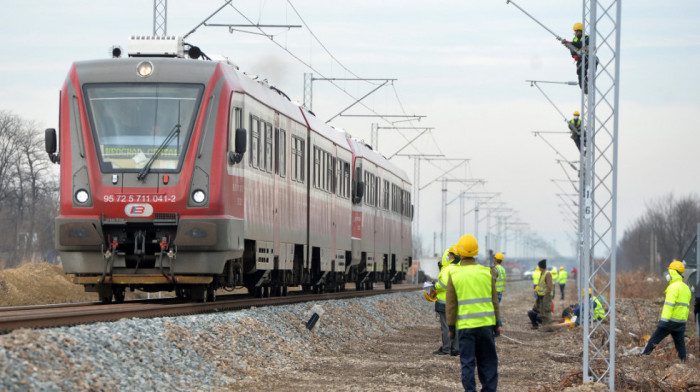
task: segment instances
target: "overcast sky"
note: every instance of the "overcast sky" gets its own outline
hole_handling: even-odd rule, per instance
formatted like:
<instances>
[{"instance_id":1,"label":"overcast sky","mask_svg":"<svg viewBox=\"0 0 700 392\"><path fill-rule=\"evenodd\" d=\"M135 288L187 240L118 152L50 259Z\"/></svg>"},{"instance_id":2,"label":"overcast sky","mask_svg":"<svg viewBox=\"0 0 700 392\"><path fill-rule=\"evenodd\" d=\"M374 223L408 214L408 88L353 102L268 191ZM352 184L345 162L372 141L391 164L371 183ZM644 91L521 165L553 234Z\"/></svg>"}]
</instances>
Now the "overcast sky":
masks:
<instances>
[{"instance_id":1,"label":"overcast sky","mask_svg":"<svg viewBox=\"0 0 700 392\"><path fill-rule=\"evenodd\" d=\"M363 102L377 113L395 115L404 112L427 116L412 125L435 128L403 153L443 154L449 158L470 158L468 167L453 171L454 178L484 179L487 183L471 190L500 193L499 200L518 212L518 219L565 255L574 255L572 215L562 212L559 187L550 180L567 178L554 150L533 131L567 131L563 116L527 80L576 81L575 66L569 54L552 35L503 0L444 1L437 3L409 0L335 2L312 0L291 0L295 8L319 40L343 66L332 60L307 29L266 29L280 45L314 68L314 72L264 36L229 31L222 27L201 27L185 39L209 55L225 55L244 71L264 76L295 100L303 101L303 73L312 71L316 77L350 78L355 74L365 78L396 78L393 87L383 87ZM698 192L700 133L696 119L700 108L700 4L697 0L659 1L637 0L622 2L617 238L645 211L646 204L670 192L682 196ZM0 56L0 110L9 110L44 127L58 127L58 93L72 61L109 57L112 45L127 47L129 34L152 34L152 0L128 1L65 0L58 2L0 0L4 17L0 29L4 44ZM573 23L581 21L582 1L564 0L518 0L518 4L559 35L571 39ZM185 35L225 2L217 0L169 0L167 35ZM262 24L303 24L286 0L237 0L232 3L252 21ZM433 233L440 231L440 186L437 182L421 191L421 235L432 250ZM314 82L314 111L319 118L330 119L353 100L328 82ZM540 85L567 118L580 106L580 91L578 86ZM380 130L379 151L389 157L419 133L411 130ZM331 123L370 143L371 122L389 125L380 119L338 117ZM569 160L578 160L578 152L567 134L545 134L546 139ZM457 201L449 207L447 244L454 243L460 237ZM449 163L421 163L421 185L436 179ZM231 7L226 7L209 22L232 24L248 23ZM361 82L338 82L350 94L358 99L376 86ZM392 159L413 179L413 161L401 156ZM448 185L450 201L463 189L456 182ZM466 216L466 232L474 232L474 215ZM357 106L347 113L370 114L370 110ZM485 220L479 226L480 242L485 232ZM466 210L473 208L473 201L467 201ZM508 252L515 252L510 239Z\"/></svg>"}]
</instances>

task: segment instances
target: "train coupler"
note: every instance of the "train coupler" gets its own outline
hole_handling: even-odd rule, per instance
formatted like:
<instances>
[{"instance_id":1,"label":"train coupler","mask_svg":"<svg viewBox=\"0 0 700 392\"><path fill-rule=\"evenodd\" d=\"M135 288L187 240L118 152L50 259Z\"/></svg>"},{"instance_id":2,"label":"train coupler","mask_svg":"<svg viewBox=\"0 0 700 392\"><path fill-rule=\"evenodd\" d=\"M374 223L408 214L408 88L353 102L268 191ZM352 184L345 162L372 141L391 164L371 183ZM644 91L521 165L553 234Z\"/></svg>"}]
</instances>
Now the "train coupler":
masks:
<instances>
[{"instance_id":1,"label":"train coupler","mask_svg":"<svg viewBox=\"0 0 700 392\"><path fill-rule=\"evenodd\" d=\"M98 285L103 284L106 277L109 274L111 280L112 276L113 263L117 252L118 242L118 238L115 237L113 240L108 237L108 247L107 251L103 251L103 256L105 260L105 268L101 277L98 281ZM104 250L104 245L102 247Z\"/></svg>"}]
</instances>

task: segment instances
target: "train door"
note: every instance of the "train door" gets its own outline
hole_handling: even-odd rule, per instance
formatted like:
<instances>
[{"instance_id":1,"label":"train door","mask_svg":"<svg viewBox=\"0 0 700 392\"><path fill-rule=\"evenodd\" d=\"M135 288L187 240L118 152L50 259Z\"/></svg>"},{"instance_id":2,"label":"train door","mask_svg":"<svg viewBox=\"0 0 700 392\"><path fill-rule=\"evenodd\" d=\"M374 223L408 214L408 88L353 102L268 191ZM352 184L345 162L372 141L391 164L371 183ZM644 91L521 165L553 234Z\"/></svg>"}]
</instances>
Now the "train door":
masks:
<instances>
[{"instance_id":1,"label":"train door","mask_svg":"<svg viewBox=\"0 0 700 392\"><path fill-rule=\"evenodd\" d=\"M337 146L333 145L331 155L329 159L330 167L329 167L331 187L330 188L331 191L330 196L330 212L329 216L331 220L331 238L330 257L332 258L331 271L336 273L337 253L337 243L336 239L337 233L337 229L336 214L337 210L336 203L338 200L336 196L338 182L336 178L337 174L336 165L338 165L337 154Z\"/></svg>"},{"instance_id":2,"label":"train door","mask_svg":"<svg viewBox=\"0 0 700 392\"><path fill-rule=\"evenodd\" d=\"M274 131L273 142L274 160L273 167L274 165L273 184L272 210L273 216L273 241L274 255L278 256L284 260L286 256L286 249L281 251L280 249L279 236L282 196L280 194L283 187L279 173L279 164L280 156L279 151L280 142L279 138L280 120L279 113L275 112L273 122Z\"/></svg>"}]
</instances>

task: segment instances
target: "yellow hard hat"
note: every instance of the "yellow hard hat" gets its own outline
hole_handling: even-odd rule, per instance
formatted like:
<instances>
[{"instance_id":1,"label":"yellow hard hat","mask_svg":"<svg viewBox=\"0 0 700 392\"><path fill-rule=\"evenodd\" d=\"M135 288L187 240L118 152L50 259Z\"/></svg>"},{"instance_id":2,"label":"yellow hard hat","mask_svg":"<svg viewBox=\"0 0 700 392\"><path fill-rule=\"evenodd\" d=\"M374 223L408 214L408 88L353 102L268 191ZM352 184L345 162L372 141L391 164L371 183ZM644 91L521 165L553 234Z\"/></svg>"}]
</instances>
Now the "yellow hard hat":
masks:
<instances>
[{"instance_id":1,"label":"yellow hard hat","mask_svg":"<svg viewBox=\"0 0 700 392\"><path fill-rule=\"evenodd\" d=\"M668 268L668 269L672 269L677 271L680 273L684 273L685 271L685 267L682 262L677 260L673 260L670 264Z\"/></svg>"},{"instance_id":2,"label":"yellow hard hat","mask_svg":"<svg viewBox=\"0 0 700 392\"><path fill-rule=\"evenodd\" d=\"M589 295L592 295L592 290L593 289L589 288ZM582 296L585 295L585 290L582 291Z\"/></svg>"},{"instance_id":3,"label":"yellow hard hat","mask_svg":"<svg viewBox=\"0 0 700 392\"><path fill-rule=\"evenodd\" d=\"M573 27L573 30L576 31L583 30L583 26L582 23L575 23Z\"/></svg>"},{"instance_id":4,"label":"yellow hard hat","mask_svg":"<svg viewBox=\"0 0 700 392\"><path fill-rule=\"evenodd\" d=\"M464 234L459 240L457 244L459 255L463 257L475 257L478 253L478 244L476 239L473 235L469 234Z\"/></svg>"},{"instance_id":5,"label":"yellow hard hat","mask_svg":"<svg viewBox=\"0 0 700 392\"><path fill-rule=\"evenodd\" d=\"M562 266L559 267L560 270L564 270L564 267Z\"/></svg>"},{"instance_id":6,"label":"yellow hard hat","mask_svg":"<svg viewBox=\"0 0 700 392\"><path fill-rule=\"evenodd\" d=\"M494 258L498 260L503 261L504 259L503 253L499 252L494 255Z\"/></svg>"},{"instance_id":7,"label":"yellow hard hat","mask_svg":"<svg viewBox=\"0 0 700 392\"><path fill-rule=\"evenodd\" d=\"M573 115L576 116L580 116L580 112L577 110L573 112Z\"/></svg>"},{"instance_id":8,"label":"yellow hard hat","mask_svg":"<svg viewBox=\"0 0 700 392\"><path fill-rule=\"evenodd\" d=\"M430 302L436 302L437 300L437 294L435 290L431 290L430 294L427 293L429 292L424 291L424 295L427 301L428 300Z\"/></svg>"},{"instance_id":9,"label":"yellow hard hat","mask_svg":"<svg viewBox=\"0 0 700 392\"><path fill-rule=\"evenodd\" d=\"M449 248L449 253L451 253L455 255L458 255L458 246L456 245L454 245Z\"/></svg>"}]
</instances>

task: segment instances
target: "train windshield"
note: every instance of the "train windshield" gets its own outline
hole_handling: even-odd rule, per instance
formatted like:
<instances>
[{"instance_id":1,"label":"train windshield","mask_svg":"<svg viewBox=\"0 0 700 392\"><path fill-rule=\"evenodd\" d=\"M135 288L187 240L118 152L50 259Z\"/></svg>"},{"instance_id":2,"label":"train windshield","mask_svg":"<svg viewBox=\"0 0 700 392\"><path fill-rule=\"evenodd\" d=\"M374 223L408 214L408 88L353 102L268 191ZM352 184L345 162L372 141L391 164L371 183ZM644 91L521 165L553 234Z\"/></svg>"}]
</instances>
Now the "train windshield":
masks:
<instances>
[{"instance_id":1,"label":"train windshield","mask_svg":"<svg viewBox=\"0 0 700 392\"><path fill-rule=\"evenodd\" d=\"M128 171L145 172L149 171L170 172L178 170L185 154L201 99L203 89L203 85L181 84L89 84L84 87L88 111L102 170L104 172Z\"/></svg>"}]
</instances>

